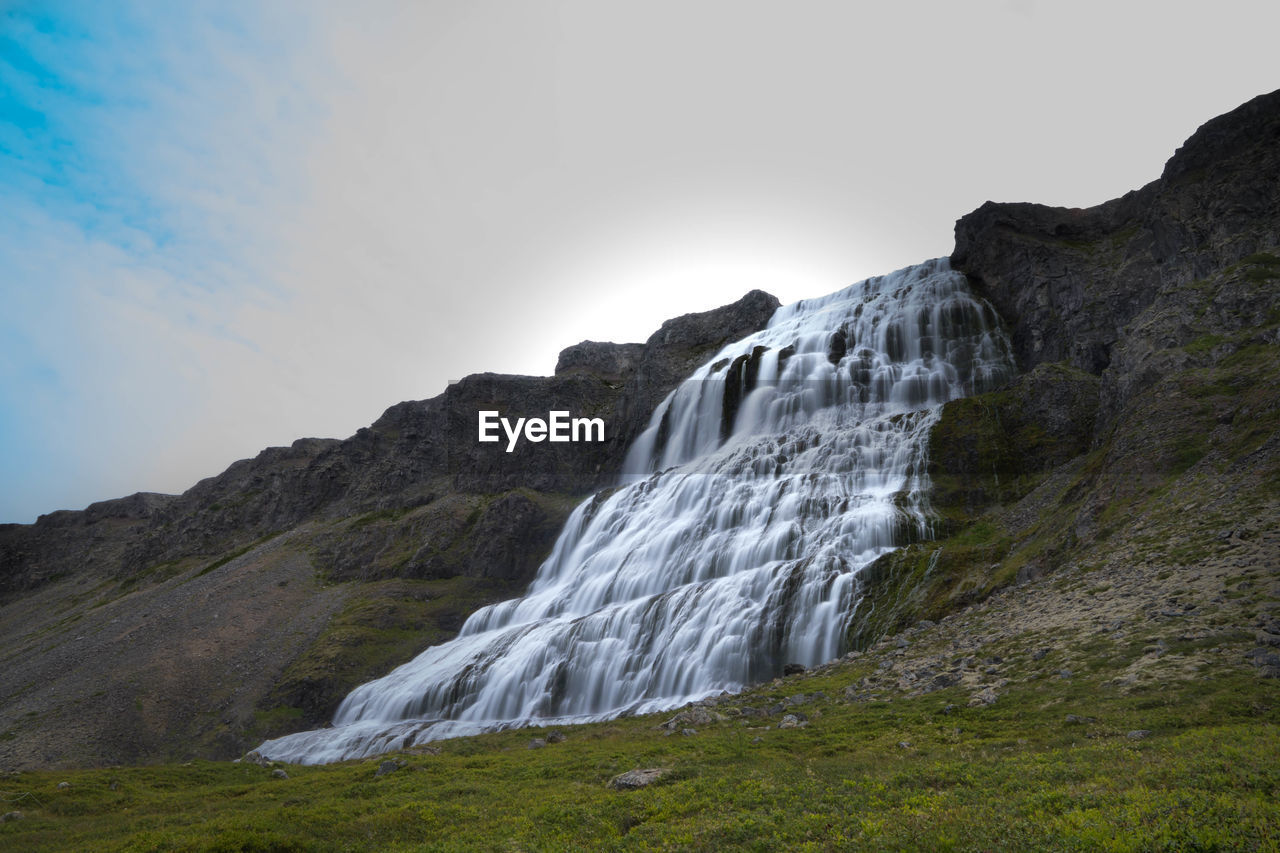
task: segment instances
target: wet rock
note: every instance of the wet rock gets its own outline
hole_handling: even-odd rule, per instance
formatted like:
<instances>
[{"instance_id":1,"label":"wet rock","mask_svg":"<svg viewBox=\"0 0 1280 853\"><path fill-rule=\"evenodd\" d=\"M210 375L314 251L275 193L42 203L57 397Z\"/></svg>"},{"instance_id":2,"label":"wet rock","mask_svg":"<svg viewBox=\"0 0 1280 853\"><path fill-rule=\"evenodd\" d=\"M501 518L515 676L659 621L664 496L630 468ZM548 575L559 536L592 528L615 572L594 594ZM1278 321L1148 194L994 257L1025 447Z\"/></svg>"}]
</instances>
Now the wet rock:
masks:
<instances>
[{"instance_id":1,"label":"wet rock","mask_svg":"<svg viewBox=\"0 0 1280 853\"><path fill-rule=\"evenodd\" d=\"M634 769L613 777L608 783L608 787L617 790L631 790L645 787L654 783L670 772L670 768L648 768L646 769Z\"/></svg>"},{"instance_id":2,"label":"wet rock","mask_svg":"<svg viewBox=\"0 0 1280 853\"><path fill-rule=\"evenodd\" d=\"M797 663L789 663L784 666L783 671L784 676L790 676L802 674L808 669L804 666Z\"/></svg>"}]
</instances>

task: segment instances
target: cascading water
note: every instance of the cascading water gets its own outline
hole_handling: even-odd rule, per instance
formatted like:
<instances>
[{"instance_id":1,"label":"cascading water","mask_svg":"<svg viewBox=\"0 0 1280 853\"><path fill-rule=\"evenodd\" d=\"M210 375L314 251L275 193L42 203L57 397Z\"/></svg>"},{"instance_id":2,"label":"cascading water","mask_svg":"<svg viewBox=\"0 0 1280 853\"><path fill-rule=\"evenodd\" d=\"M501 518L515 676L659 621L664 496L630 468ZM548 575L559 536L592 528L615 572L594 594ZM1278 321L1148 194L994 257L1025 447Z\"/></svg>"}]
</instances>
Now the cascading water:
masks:
<instances>
[{"instance_id":1,"label":"cascading water","mask_svg":"<svg viewBox=\"0 0 1280 853\"><path fill-rule=\"evenodd\" d=\"M476 611L455 640L431 648L383 678L360 686L343 701L330 728L270 740L258 748L266 757L316 764L369 755L431 740L522 724L577 722L668 708L773 677L789 662L812 666L837 657L858 592L858 572L884 552L927 533L923 441L943 402L993 387L1011 375L1013 361L992 309L969 294L964 277L937 260L851 286L835 294L779 308L766 329L725 347L664 400L629 453L623 487L578 506L525 596Z\"/></svg>"}]
</instances>

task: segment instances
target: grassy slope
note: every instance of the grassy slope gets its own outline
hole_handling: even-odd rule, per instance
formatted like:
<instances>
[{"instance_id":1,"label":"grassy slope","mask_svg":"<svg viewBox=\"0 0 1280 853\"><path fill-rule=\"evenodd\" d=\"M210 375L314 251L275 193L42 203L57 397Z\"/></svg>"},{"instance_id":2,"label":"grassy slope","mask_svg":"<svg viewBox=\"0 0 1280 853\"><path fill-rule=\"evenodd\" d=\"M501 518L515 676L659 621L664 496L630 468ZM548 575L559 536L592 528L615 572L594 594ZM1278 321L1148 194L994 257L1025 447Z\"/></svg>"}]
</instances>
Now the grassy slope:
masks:
<instances>
[{"instance_id":1,"label":"grassy slope","mask_svg":"<svg viewBox=\"0 0 1280 853\"><path fill-rule=\"evenodd\" d=\"M177 766L23 774L5 781L3 797L26 817L0 825L0 847L31 850L502 849L724 849L827 849L849 844L881 849L1275 849L1280 843L1280 764L1280 687L1236 666L1215 675L1124 691L1110 684L1111 653L1067 680L1029 660L1016 643L983 651L1005 659L1016 684L989 707L969 707L962 686L884 701L843 701L842 687L876 672L882 656L874 654L812 676L771 685L718 708L727 719L701 726L697 734L668 736L655 727L662 716L569 728L567 741L530 750L530 730L442 742L439 754L403 754L404 768L377 778L377 760L289 770L285 780L256 765L199 762ZM828 695L795 708L811 718L805 728L777 729L777 717L736 719L737 706L769 703L801 691ZM636 766L672 768L669 776L646 790L619 792L605 786L611 776ZM1142 654L1132 643L1110 651L1123 657ZM1140 740L1127 734L1141 728L1152 732ZM1087 721L1065 724L1071 712Z\"/></svg>"}]
</instances>

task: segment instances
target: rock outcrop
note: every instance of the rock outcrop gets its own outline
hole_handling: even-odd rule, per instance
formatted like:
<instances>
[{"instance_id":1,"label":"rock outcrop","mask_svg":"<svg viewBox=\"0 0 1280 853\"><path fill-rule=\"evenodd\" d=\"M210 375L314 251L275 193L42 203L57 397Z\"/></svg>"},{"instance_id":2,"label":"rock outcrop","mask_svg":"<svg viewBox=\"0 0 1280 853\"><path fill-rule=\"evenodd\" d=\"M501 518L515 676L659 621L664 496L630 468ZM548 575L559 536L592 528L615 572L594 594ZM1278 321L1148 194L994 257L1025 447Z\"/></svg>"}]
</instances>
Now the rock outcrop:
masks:
<instances>
[{"instance_id":1,"label":"rock outcrop","mask_svg":"<svg viewBox=\"0 0 1280 853\"><path fill-rule=\"evenodd\" d=\"M1229 113L1207 122L1170 158L1159 180L1115 200L1087 209L1065 209L1025 203L1009 204L986 203L957 222L952 265L969 276L976 290L989 298L1008 322L1020 368L1028 370L1041 363L1063 361L1105 379L1101 416L1109 422L1137 389L1149 384L1150 352L1185 345L1205 329L1233 332L1252 324L1266 308L1255 294L1232 289L1218 295L1227 303L1214 305L1217 322L1206 325L1184 315L1149 329L1130 327L1139 316L1154 307L1176 313L1187 288L1280 244L1280 91L1257 97Z\"/></svg>"}]
</instances>

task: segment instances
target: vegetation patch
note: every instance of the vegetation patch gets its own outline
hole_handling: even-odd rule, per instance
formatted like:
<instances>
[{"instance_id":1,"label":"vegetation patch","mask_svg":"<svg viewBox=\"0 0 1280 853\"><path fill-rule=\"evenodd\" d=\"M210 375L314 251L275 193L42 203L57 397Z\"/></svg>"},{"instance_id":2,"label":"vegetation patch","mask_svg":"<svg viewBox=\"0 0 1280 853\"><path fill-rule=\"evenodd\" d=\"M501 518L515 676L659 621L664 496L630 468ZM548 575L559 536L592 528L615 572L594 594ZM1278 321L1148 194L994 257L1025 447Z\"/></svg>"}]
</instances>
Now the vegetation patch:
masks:
<instances>
[{"instance_id":1,"label":"vegetation patch","mask_svg":"<svg viewBox=\"0 0 1280 853\"><path fill-rule=\"evenodd\" d=\"M340 701L355 686L385 674L427 648L455 637L469 613L488 603L508 598L519 593L505 584L481 579L459 577L443 580L391 580L356 584L347 605L331 620L316 641L284 671L276 686L259 707L249 737L268 738L329 723Z\"/></svg>"},{"instance_id":2,"label":"vegetation patch","mask_svg":"<svg viewBox=\"0 0 1280 853\"><path fill-rule=\"evenodd\" d=\"M892 701L848 702L836 697L872 665L861 662L763 686L717 707L720 717L689 736L667 736L657 727L670 713L562 729L568 739L530 750L529 741L548 732L538 728L439 742L434 749L318 767L288 766L282 779L270 767L201 761L151 767L23 773L6 780L6 809L21 809L24 819L0 824L0 846L26 850L417 850L867 849L918 850L1270 849L1280 841L1280 773L1272 757L1280 750L1280 699L1276 687L1233 669L1208 680L1181 680L1127 693L1109 687L1103 675L1030 680L985 707L970 707L957 687ZM741 713L804 691L806 726L779 730L777 715L760 718ZM637 767L668 767L673 771L656 784L633 791L611 790L611 777ZM402 765L379 777L378 766L390 757Z\"/></svg>"}]
</instances>

